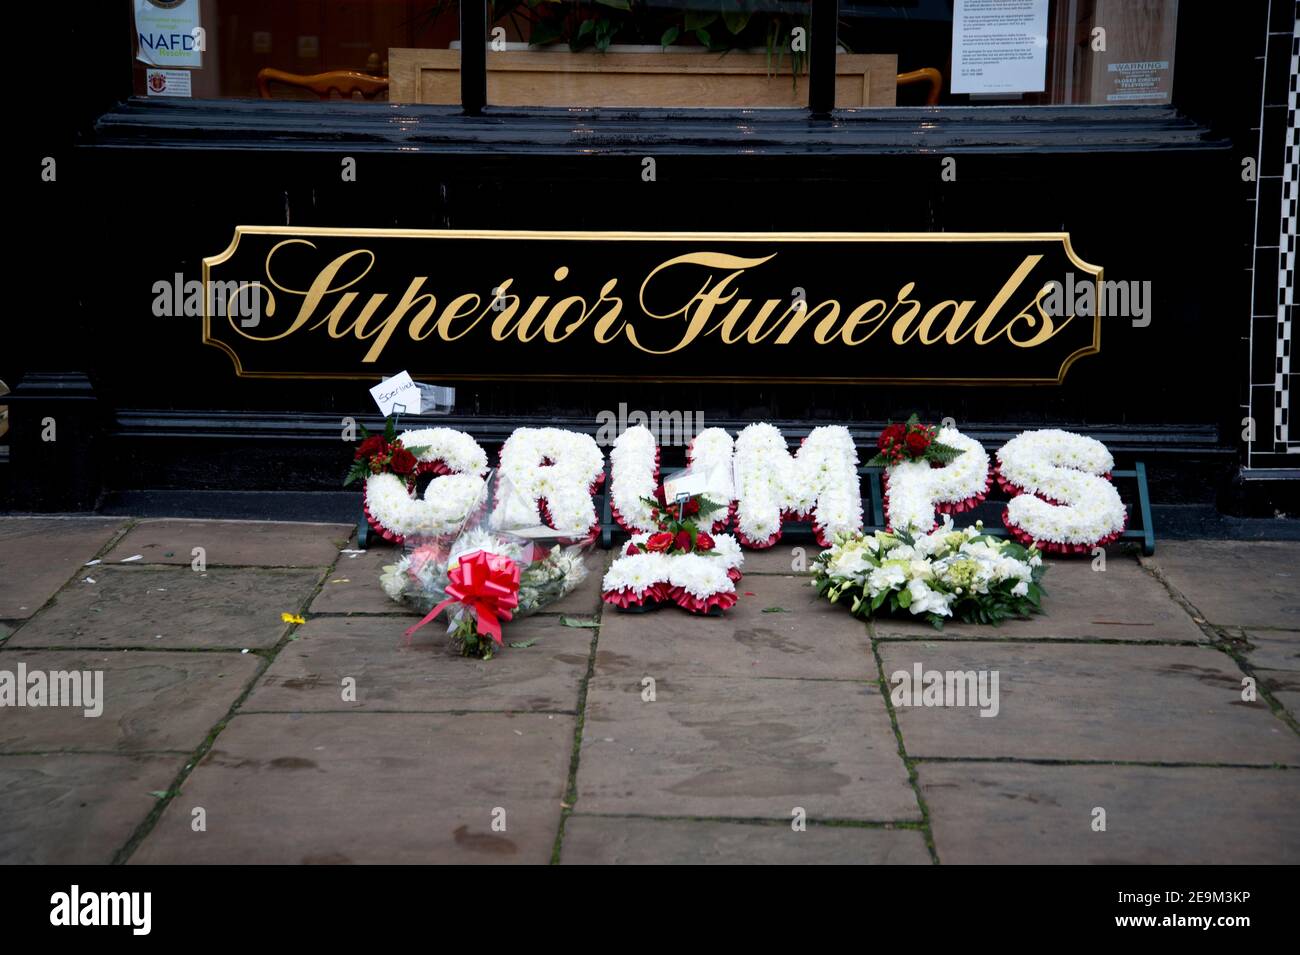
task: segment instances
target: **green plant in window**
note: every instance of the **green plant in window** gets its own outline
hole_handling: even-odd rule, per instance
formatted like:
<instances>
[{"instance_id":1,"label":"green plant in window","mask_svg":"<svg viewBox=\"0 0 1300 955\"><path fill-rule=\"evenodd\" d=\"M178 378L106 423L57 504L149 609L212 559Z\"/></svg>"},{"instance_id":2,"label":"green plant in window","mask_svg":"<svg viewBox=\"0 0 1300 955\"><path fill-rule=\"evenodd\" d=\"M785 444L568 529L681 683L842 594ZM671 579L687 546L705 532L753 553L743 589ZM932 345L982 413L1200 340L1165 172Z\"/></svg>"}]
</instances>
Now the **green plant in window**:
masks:
<instances>
[{"instance_id":1,"label":"green plant in window","mask_svg":"<svg viewBox=\"0 0 1300 955\"><path fill-rule=\"evenodd\" d=\"M806 0L493 0L489 6L489 23L507 27L513 36L526 37L531 48L565 44L574 52L589 50L605 53L612 43L705 48L714 52L765 49L769 75L783 71L788 56L792 77L808 71L807 39L810 28L810 3ZM450 0L443 0L425 15L434 19L451 8ZM803 42L795 49L794 30L803 29Z\"/></svg>"}]
</instances>

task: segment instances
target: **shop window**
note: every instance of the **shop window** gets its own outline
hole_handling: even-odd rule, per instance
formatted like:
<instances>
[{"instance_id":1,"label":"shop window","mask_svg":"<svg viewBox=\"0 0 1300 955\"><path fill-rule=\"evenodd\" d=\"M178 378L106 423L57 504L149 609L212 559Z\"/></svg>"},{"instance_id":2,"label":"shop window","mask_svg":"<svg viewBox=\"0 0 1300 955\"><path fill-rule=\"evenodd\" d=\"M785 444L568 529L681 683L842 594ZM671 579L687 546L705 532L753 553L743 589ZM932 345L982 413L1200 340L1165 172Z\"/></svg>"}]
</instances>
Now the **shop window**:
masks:
<instances>
[{"instance_id":1,"label":"shop window","mask_svg":"<svg viewBox=\"0 0 1300 955\"><path fill-rule=\"evenodd\" d=\"M388 101L391 49L448 49L459 37L459 12L454 0L158 0L127 0L133 8L134 91L137 95L204 98L345 99Z\"/></svg>"},{"instance_id":2,"label":"shop window","mask_svg":"<svg viewBox=\"0 0 1300 955\"><path fill-rule=\"evenodd\" d=\"M1167 104L1171 102L1178 0L919 0L885 3L844 0L841 4L838 38L841 49L896 53L900 78L898 104L979 105L1102 105Z\"/></svg>"},{"instance_id":3,"label":"shop window","mask_svg":"<svg viewBox=\"0 0 1300 955\"><path fill-rule=\"evenodd\" d=\"M1122 105L1171 103L1178 0L840 0L836 33L832 103L840 109L902 105ZM506 107L806 108L809 104L812 0L490 0L486 18L486 103ZM136 93L161 96L353 99L448 105L461 104L460 8L456 0L302 0L272 4L260 0L130 0L135 13Z\"/></svg>"},{"instance_id":4,"label":"shop window","mask_svg":"<svg viewBox=\"0 0 1300 955\"><path fill-rule=\"evenodd\" d=\"M487 103L500 106L807 108L808 101L811 4L803 0L498 0L490 6L487 66ZM893 85L892 65L880 57L846 57L838 69L856 72L854 88L860 90L882 87ZM853 105L890 105L882 100L872 103L860 98Z\"/></svg>"}]
</instances>

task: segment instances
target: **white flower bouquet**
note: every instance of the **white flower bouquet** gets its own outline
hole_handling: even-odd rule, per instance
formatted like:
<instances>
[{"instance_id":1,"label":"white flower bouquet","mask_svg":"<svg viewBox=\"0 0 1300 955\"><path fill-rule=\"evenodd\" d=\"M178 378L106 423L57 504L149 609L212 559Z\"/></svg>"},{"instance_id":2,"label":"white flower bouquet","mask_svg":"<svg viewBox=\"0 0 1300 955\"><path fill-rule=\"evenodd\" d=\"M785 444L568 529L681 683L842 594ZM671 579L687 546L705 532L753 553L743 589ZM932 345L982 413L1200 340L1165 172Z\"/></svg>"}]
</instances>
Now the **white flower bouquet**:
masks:
<instances>
[{"instance_id":1,"label":"white flower bouquet","mask_svg":"<svg viewBox=\"0 0 1300 955\"><path fill-rule=\"evenodd\" d=\"M865 620L881 614L908 615L924 619L940 630L947 619L996 625L1006 619L1025 618L1041 611L1043 562L1037 549L984 534L982 524L955 530L950 516L945 515L942 524L929 534L915 537L903 531L842 534L814 560L813 586L829 601L849 606L851 614Z\"/></svg>"}]
</instances>

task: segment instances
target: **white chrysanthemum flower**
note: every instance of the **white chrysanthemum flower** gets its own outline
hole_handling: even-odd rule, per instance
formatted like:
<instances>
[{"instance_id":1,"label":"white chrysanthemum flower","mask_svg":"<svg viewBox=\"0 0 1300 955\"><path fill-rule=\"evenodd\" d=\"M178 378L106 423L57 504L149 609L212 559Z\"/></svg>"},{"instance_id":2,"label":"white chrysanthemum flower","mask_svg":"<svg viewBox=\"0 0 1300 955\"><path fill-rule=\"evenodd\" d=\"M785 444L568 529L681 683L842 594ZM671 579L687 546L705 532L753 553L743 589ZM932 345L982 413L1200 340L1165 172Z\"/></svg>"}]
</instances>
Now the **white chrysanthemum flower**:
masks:
<instances>
[{"instance_id":1,"label":"white chrysanthemum flower","mask_svg":"<svg viewBox=\"0 0 1300 955\"><path fill-rule=\"evenodd\" d=\"M591 436L561 429L518 428L514 431L501 448L499 459L499 479L506 490L499 497L493 513L493 525L499 528L534 526L543 523L539 500L544 498L554 526L562 536L579 536L599 521L589 488L599 480L604 470L604 456Z\"/></svg>"},{"instance_id":2,"label":"white chrysanthemum flower","mask_svg":"<svg viewBox=\"0 0 1300 955\"><path fill-rule=\"evenodd\" d=\"M455 429L445 428L428 428L404 431L399 437L405 448L425 448L415 457L423 462L441 461L454 472L477 475L485 478L488 468L487 453L471 436Z\"/></svg>"},{"instance_id":3,"label":"white chrysanthemum flower","mask_svg":"<svg viewBox=\"0 0 1300 955\"><path fill-rule=\"evenodd\" d=\"M455 533L484 495L485 483L477 474L456 474L437 477L431 481L422 498L412 498L404 479L388 472L366 477L366 506L370 514L381 526L402 537L415 536L436 536Z\"/></svg>"},{"instance_id":4,"label":"white chrysanthemum flower","mask_svg":"<svg viewBox=\"0 0 1300 955\"><path fill-rule=\"evenodd\" d=\"M622 525L629 530L647 531L656 529L657 525L651 514L652 508L644 499L654 497L657 489L657 444L651 431L642 425L627 429L618 436L610 453L611 471L611 502L622 520Z\"/></svg>"},{"instance_id":5,"label":"white chrysanthemum flower","mask_svg":"<svg viewBox=\"0 0 1300 955\"><path fill-rule=\"evenodd\" d=\"M963 453L941 467L932 467L928 461L904 461L887 467L885 510L891 527L916 534L928 533L936 522L935 505L940 504L957 504L975 497L987 489L989 470L989 457L979 442L962 434L956 429L944 427L938 430L936 442L961 449Z\"/></svg>"},{"instance_id":6,"label":"white chrysanthemum flower","mask_svg":"<svg viewBox=\"0 0 1300 955\"><path fill-rule=\"evenodd\" d=\"M1008 442L998 451L999 468L1004 478L1026 492L1012 499L1007 508L1008 522L1036 539L1061 544L1088 545L1122 531L1126 523L1126 510L1115 487L1102 476L1114 470L1114 458L1100 441L1078 434L1052 429L1022 433ZM1036 493L1059 503L1051 504L1038 498Z\"/></svg>"},{"instance_id":7,"label":"white chrysanthemum flower","mask_svg":"<svg viewBox=\"0 0 1300 955\"><path fill-rule=\"evenodd\" d=\"M709 499L727 507L735 497L734 476L735 471L734 452L734 442L726 430L721 428L709 428L702 431L692 439L688 449L688 464L692 471L704 476L706 495Z\"/></svg>"},{"instance_id":8,"label":"white chrysanthemum flower","mask_svg":"<svg viewBox=\"0 0 1300 955\"><path fill-rule=\"evenodd\" d=\"M783 514L807 514L826 537L858 531L863 525L857 453L848 430L840 426L814 428L794 457L789 454L782 432L768 423L754 423L742 430L735 443L737 527L750 540L763 541L779 532Z\"/></svg>"}]
</instances>

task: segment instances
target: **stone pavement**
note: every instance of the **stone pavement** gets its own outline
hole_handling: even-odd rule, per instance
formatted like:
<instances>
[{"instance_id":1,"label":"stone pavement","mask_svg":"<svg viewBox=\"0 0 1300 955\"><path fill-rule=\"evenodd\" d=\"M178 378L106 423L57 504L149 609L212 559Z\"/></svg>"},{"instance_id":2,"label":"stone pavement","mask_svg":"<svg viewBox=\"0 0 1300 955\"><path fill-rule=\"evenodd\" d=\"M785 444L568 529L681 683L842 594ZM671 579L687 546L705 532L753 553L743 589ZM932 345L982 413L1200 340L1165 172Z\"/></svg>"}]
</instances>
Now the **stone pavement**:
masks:
<instances>
[{"instance_id":1,"label":"stone pavement","mask_svg":"<svg viewBox=\"0 0 1300 955\"><path fill-rule=\"evenodd\" d=\"M785 545L748 557L739 606L725 619L693 619L672 609L645 616L601 612L597 567L588 584L547 613L510 624L508 640L533 643L483 663L450 655L432 626L404 647L400 633L412 620L384 598L375 578L394 551L350 552L348 526L77 517L0 519L0 671L102 671L102 716L69 707L0 708L0 863L217 862L827 862L860 863L1068 862L1300 862L1300 543L1164 542L1153 560L1112 549L1103 573L1086 560L1051 562L1047 615L995 629L953 625L941 633L901 620L866 626L815 598ZM969 706L913 706L891 700L893 672L923 670L998 672L997 715Z\"/></svg>"}]
</instances>

